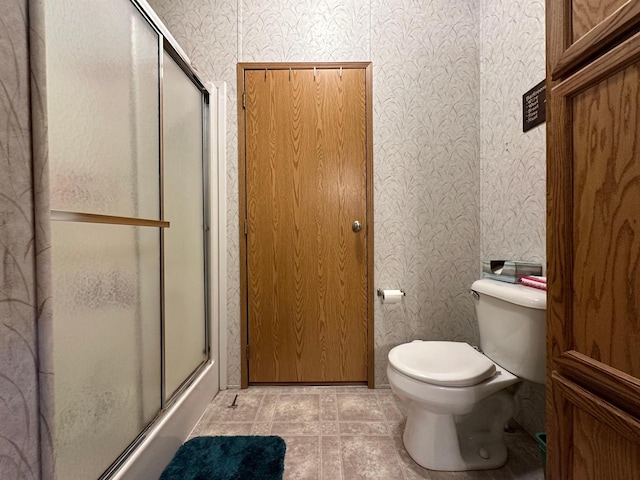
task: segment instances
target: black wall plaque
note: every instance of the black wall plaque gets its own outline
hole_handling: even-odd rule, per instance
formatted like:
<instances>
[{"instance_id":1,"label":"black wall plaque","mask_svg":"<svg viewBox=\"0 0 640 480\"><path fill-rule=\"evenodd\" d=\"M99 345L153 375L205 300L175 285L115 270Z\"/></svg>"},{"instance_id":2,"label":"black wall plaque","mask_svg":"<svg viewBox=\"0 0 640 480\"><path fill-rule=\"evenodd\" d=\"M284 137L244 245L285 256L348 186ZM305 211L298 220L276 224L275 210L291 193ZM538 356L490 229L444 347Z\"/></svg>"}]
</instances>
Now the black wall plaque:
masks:
<instances>
[{"instance_id":1,"label":"black wall plaque","mask_svg":"<svg viewBox=\"0 0 640 480\"><path fill-rule=\"evenodd\" d=\"M546 121L546 86L544 80L523 95L523 133Z\"/></svg>"}]
</instances>

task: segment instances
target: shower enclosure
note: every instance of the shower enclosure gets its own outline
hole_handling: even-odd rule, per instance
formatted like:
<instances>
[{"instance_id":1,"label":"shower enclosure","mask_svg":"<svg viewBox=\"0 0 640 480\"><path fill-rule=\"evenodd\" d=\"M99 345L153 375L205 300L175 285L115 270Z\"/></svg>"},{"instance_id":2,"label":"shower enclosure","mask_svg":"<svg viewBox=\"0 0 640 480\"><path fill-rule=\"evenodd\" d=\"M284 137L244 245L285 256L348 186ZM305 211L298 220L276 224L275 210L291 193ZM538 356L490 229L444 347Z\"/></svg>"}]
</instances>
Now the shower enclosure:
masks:
<instances>
[{"instance_id":1,"label":"shower enclosure","mask_svg":"<svg viewBox=\"0 0 640 480\"><path fill-rule=\"evenodd\" d=\"M53 346L55 426L53 430L57 478L79 480L111 477L151 431L186 394L187 390L208 370L215 378L203 396L211 398L217 393L217 347L211 327L215 311L210 272L213 266L210 195L211 122L217 120L210 114L211 93L194 72L184 54L145 3L128 0L97 2L86 0L60 0L44 3L46 59L46 86L52 228Z\"/></svg>"}]
</instances>

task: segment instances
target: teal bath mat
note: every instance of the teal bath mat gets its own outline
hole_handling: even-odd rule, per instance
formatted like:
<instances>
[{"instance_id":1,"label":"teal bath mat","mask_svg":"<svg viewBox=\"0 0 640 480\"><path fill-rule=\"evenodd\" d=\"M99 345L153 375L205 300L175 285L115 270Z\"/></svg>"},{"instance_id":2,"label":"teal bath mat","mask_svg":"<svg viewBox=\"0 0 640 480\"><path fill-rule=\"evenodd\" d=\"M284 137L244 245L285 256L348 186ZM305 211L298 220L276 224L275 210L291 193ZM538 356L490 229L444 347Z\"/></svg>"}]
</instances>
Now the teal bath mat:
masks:
<instances>
[{"instance_id":1,"label":"teal bath mat","mask_svg":"<svg viewBox=\"0 0 640 480\"><path fill-rule=\"evenodd\" d=\"M249 479L272 480L281 480L283 475L286 446L282 438L275 436L220 436L210 437L204 436L193 438L181 446L172 460L161 475L160 480L245 480Z\"/></svg>"}]
</instances>

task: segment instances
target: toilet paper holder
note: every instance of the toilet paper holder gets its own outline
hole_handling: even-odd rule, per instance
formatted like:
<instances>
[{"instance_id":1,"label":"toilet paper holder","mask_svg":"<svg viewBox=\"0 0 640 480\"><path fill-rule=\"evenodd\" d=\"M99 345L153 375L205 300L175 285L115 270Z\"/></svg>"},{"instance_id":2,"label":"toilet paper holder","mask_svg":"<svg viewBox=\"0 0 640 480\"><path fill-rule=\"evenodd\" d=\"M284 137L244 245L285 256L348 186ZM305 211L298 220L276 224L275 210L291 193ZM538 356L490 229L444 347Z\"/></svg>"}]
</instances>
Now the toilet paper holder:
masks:
<instances>
[{"instance_id":1,"label":"toilet paper holder","mask_svg":"<svg viewBox=\"0 0 640 480\"><path fill-rule=\"evenodd\" d=\"M382 297L384 289L378 288L377 291L377 296ZM406 296L405 290L402 288L399 289L403 296Z\"/></svg>"}]
</instances>

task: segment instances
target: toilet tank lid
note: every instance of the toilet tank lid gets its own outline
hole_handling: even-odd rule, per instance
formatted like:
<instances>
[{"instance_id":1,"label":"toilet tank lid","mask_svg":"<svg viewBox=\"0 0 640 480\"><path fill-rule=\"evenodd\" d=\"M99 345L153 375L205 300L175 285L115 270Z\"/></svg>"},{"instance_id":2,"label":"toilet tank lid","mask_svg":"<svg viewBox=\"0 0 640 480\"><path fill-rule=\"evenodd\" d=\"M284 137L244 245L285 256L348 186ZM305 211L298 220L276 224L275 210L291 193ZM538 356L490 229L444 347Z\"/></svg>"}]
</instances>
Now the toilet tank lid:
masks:
<instances>
[{"instance_id":1,"label":"toilet tank lid","mask_svg":"<svg viewBox=\"0 0 640 480\"><path fill-rule=\"evenodd\" d=\"M494 297L521 306L530 308L546 310L546 292L542 290L537 289L518 284L513 284L487 279L481 279L475 281L472 285L471 289L476 292Z\"/></svg>"}]
</instances>

